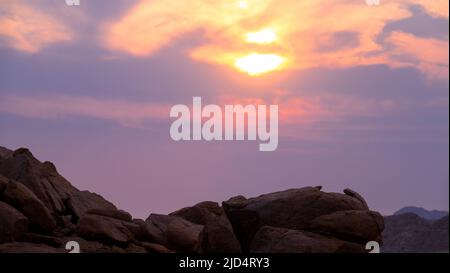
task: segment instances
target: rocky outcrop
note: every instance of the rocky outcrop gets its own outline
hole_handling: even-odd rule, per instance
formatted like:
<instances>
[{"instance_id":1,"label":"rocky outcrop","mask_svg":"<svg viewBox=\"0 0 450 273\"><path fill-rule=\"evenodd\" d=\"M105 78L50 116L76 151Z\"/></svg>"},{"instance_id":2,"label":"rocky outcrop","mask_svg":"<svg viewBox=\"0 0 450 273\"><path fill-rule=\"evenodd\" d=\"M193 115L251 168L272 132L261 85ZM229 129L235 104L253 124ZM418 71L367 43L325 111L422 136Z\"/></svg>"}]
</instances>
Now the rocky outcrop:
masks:
<instances>
[{"instance_id":1,"label":"rocky outcrop","mask_svg":"<svg viewBox=\"0 0 450 273\"><path fill-rule=\"evenodd\" d=\"M78 190L56 171L56 167L50 162L41 162L35 158L29 150L23 148L13 151L0 147L0 252L69 252L65 245L69 242L76 242L81 252L100 253L169 253L173 252L194 253L286 252L307 253L364 252L364 246L367 241L374 240L381 242L381 233L384 227L383 218L376 212L370 211L364 199L356 192L346 188L345 193L331 193L323 192L320 187L308 187L272 193L253 198L246 198L242 196L233 197L220 205L215 202L208 201L178 210L168 215L152 214L145 220L135 219L127 212L119 209L113 204L96 193Z\"/></svg>"},{"instance_id":2,"label":"rocky outcrop","mask_svg":"<svg viewBox=\"0 0 450 273\"><path fill-rule=\"evenodd\" d=\"M175 212L171 213L171 215L179 216L193 223L205 226L204 227L204 238L202 248L205 252L212 253L237 253L241 252L241 247L234 233L233 228L226 215L224 209L215 202L203 202L194 206L181 209Z\"/></svg>"},{"instance_id":3,"label":"rocky outcrop","mask_svg":"<svg viewBox=\"0 0 450 273\"><path fill-rule=\"evenodd\" d=\"M320 234L304 231L264 226L256 234L250 246L250 252L259 253L359 253L364 251L362 245L355 243L321 235Z\"/></svg>"},{"instance_id":4,"label":"rocky outcrop","mask_svg":"<svg viewBox=\"0 0 450 273\"><path fill-rule=\"evenodd\" d=\"M180 252L203 252L202 248L203 232L203 226L195 224L177 216L155 214L151 214L146 220L149 225L156 227L159 231L160 242L161 242L171 248Z\"/></svg>"},{"instance_id":5,"label":"rocky outcrop","mask_svg":"<svg viewBox=\"0 0 450 273\"><path fill-rule=\"evenodd\" d=\"M56 225L55 220L46 206L35 196L33 192L24 185L14 181L9 182L1 195L2 199L16 208L24 214L28 219L31 225L45 232L51 232L55 229Z\"/></svg>"},{"instance_id":6,"label":"rocky outcrop","mask_svg":"<svg viewBox=\"0 0 450 273\"><path fill-rule=\"evenodd\" d=\"M13 152L4 154L10 154L5 158L1 158L0 169L0 174L10 179L21 183L34 193L37 198L51 211L60 214L66 211L65 202L71 195L79 191L74 187L63 177L59 175L54 165L49 162L42 163L37 160L28 149L21 148Z\"/></svg>"},{"instance_id":7,"label":"rocky outcrop","mask_svg":"<svg viewBox=\"0 0 450 273\"><path fill-rule=\"evenodd\" d=\"M258 197L247 199L241 196L234 197L222 204L233 226L235 232L244 250L248 249L255 235L261 227L268 226L284 228L294 230L300 230L335 236L339 238L354 240L359 243L363 243L378 237L383 229L382 218L375 213L368 211L365 205L358 198L344 194L323 192L320 187L307 187L299 189L294 189L262 195ZM366 234L366 225L374 228L370 230L375 234ZM347 231L343 231L347 227L352 227Z\"/></svg>"},{"instance_id":8,"label":"rocky outcrop","mask_svg":"<svg viewBox=\"0 0 450 273\"><path fill-rule=\"evenodd\" d=\"M74 216L78 219L85 215L88 210L96 209L99 210L113 211L117 208L111 203L106 200L101 196L97 194L86 191L77 191L70 195L67 199L67 209L72 212Z\"/></svg>"},{"instance_id":9,"label":"rocky outcrop","mask_svg":"<svg viewBox=\"0 0 450 273\"><path fill-rule=\"evenodd\" d=\"M14 208L9 205L5 203L0 201L0 243L10 242L21 239L24 235L27 230L28 226L28 219L21 213Z\"/></svg>"},{"instance_id":10,"label":"rocky outcrop","mask_svg":"<svg viewBox=\"0 0 450 273\"><path fill-rule=\"evenodd\" d=\"M403 253L430 253L449 252L449 215L445 216L438 220L427 220L414 213L403 213L397 215L387 216L384 218L386 227L383 233L383 241L382 252Z\"/></svg>"}]
</instances>

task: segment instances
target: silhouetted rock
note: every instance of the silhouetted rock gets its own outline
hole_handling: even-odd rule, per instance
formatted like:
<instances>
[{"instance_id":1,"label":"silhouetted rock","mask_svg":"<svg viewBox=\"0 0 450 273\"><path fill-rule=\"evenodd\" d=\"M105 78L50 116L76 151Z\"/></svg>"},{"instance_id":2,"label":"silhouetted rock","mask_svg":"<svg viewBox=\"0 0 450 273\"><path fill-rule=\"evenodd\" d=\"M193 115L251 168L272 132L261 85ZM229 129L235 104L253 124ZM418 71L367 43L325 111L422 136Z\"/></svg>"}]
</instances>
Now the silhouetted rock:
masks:
<instances>
[{"instance_id":1,"label":"silhouetted rock","mask_svg":"<svg viewBox=\"0 0 450 273\"><path fill-rule=\"evenodd\" d=\"M169 215L174 215L179 216L193 223L203 225L204 227L204 238L202 248L205 252L212 253L236 253L241 252L241 247L233 231L233 229L222 207L221 207L215 202L203 202L194 206L181 209Z\"/></svg>"},{"instance_id":2,"label":"silhouetted rock","mask_svg":"<svg viewBox=\"0 0 450 273\"><path fill-rule=\"evenodd\" d=\"M246 250L258 230L263 226L269 226L300 230L308 230L312 221L318 217L340 211L361 210L366 210L365 206L355 198L344 194L323 192L317 187L306 187L299 189L294 189L262 195L258 197L247 199L241 196L235 197L223 203L223 206L233 226L233 228L244 250Z\"/></svg>"},{"instance_id":3,"label":"silhouetted rock","mask_svg":"<svg viewBox=\"0 0 450 273\"><path fill-rule=\"evenodd\" d=\"M439 220L431 221L425 219L413 213L405 213L403 214L388 216L384 218L385 224L385 229L383 233L383 239L382 252L419 253L426 253L449 252L449 228L448 215Z\"/></svg>"},{"instance_id":4,"label":"silhouetted rock","mask_svg":"<svg viewBox=\"0 0 450 273\"><path fill-rule=\"evenodd\" d=\"M95 193L92 193L88 191L78 191L73 193L68 197L67 204L68 208L73 214L78 219L85 215L88 210L96 210L113 211L117 209L112 203L106 200L101 196Z\"/></svg>"},{"instance_id":5,"label":"silhouetted rock","mask_svg":"<svg viewBox=\"0 0 450 273\"><path fill-rule=\"evenodd\" d=\"M345 194L355 198L361 202L365 209L369 210L369 208L365 200L360 194L355 191L352 190L348 188L347 188L342 191L345 193Z\"/></svg>"},{"instance_id":6,"label":"silhouetted rock","mask_svg":"<svg viewBox=\"0 0 450 273\"><path fill-rule=\"evenodd\" d=\"M86 214L90 214L104 216L128 222L130 222L132 221L132 217L128 212L121 210L114 209L112 210L95 209L91 209L86 211Z\"/></svg>"},{"instance_id":7,"label":"silhouetted rock","mask_svg":"<svg viewBox=\"0 0 450 273\"><path fill-rule=\"evenodd\" d=\"M152 224L161 231L161 234L165 237L162 241L167 241L168 243L167 247L175 250L181 252L202 252L203 226L201 225L194 224L180 217L176 216L172 216L156 214L152 214L145 220L150 224Z\"/></svg>"},{"instance_id":8,"label":"silhouetted rock","mask_svg":"<svg viewBox=\"0 0 450 273\"><path fill-rule=\"evenodd\" d=\"M66 251L62 249L58 249L44 244L36 244L25 242L16 242L12 243L0 244L0 253L62 253L66 252Z\"/></svg>"},{"instance_id":9,"label":"silhouetted rock","mask_svg":"<svg viewBox=\"0 0 450 273\"><path fill-rule=\"evenodd\" d=\"M69 183L66 179L59 175L53 165L41 163L36 159L28 149L20 148L12 153L12 155L6 158L0 159L0 173L10 179L22 183L35 194L35 195L50 211L54 211L58 213L65 213L65 200L67 200L70 195L78 191L78 190Z\"/></svg>"},{"instance_id":10,"label":"silhouetted rock","mask_svg":"<svg viewBox=\"0 0 450 273\"><path fill-rule=\"evenodd\" d=\"M13 151L1 146L0 147L0 159L5 159L11 156L12 156L13 152Z\"/></svg>"},{"instance_id":11,"label":"silhouetted rock","mask_svg":"<svg viewBox=\"0 0 450 273\"><path fill-rule=\"evenodd\" d=\"M310 232L276 227L264 226L256 233L251 243L250 252L261 253L361 253L365 251L362 245L341 240L332 237L328 237Z\"/></svg>"},{"instance_id":12,"label":"silhouetted rock","mask_svg":"<svg viewBox=\"0 0 450 273\"><path fill-rule=\"evenodd\" d=\"M143 242L141 245L150 253L174 253L172 252L174 251L170 250L164 246L159 244Z\"/></svg>"},{"instance_id":13,"label":"silhouetted rock","mask_svg":"<svg viewBox=\"0 0 450 273\"><path fill-rule=\"evenodd\" d=\"M315 232L333 236L342 239L363 244L364 244L370 241L377 241L384 228L383 217L378 212L368 211L361 211L355 210L353 211L340 211L325 215L320 216L314 219L311 223L309 230Z\"/></svg>"},{"instance_id":14,"label":"silhouetted rock","mask_svg":"<svg viewBox=\"0 0 450 273\"><path fill-rule=\"evenodd\" d=\"M28 219L21 213L14 208L9 205L5 203L0 201L0 243L11 242L19 239L23 237L28 227Z\"/></svg>"},{"instance_id":15,"label":"silhouetted rock","mask_svg":"<svg viewBox=\"0 0 450 273\"><path fill-rule=\"evenodd\" d=\"M134 219L128 212L121 210L98 194L87 191L80 191L59 175L55 166L50 162L41 163L28 150L23 148L13 151L0 147L0 252L67 252L66 243L73 240L79 244L81 252L92 253L168 253L172 252L193 253L285 252L363 252L365 243L370 240L381 240L381 233L383 229L383 218L377 213L370 210L361 195L349 189L344 190L346 194L322 192L320 186L289 190L267 194L248 199L242 196L234 197L223 203L223 207L214 202L202 202L193 206L174 211L171 215L151 214L146 220ZM440 234L448 234L448 216L445 220L428 225Z\"/></svg>"},{"instance_id":16,"label":"silhouetted rock","mask_svg":"<svg viewBox=\"0 0 450 273\"><path fill-rule=\"evenodd\" d=\"M77 224L76 233L80 236L86 239L99 241L108 244L113 245L124 246L132 240L133 236L132 232L124 225L123 221L108 217L97 215L86 214L82 217Z\"/></svg>"},{"instance_id":17,"label":"silhouetted rock","mask_svg":"<svg viewBox=\"0 0 450 273\"><path fill-rule=\"evenodd\" d=\"M395 212L394 215L398 215L408 213L413 213L427 220L438 220L448 215L448 211L430 210L425 209L420 207L410 206L401 209Z\"/></svg>"},{"instance_id":18,"label":"silhouetted rock","mask_svg":"<svg viewBox=\"0 0 450 273\"><path fill-rule=\"evenodd\" d=\"M53 217L48 209L34 194L34 193L21 183L10 181L5 189L1 195L3 200L7 203L18 209L20 211L29 219L30 225L47 232L52 232L56 227L56 223Z\"/></svg>"}]
</instances>

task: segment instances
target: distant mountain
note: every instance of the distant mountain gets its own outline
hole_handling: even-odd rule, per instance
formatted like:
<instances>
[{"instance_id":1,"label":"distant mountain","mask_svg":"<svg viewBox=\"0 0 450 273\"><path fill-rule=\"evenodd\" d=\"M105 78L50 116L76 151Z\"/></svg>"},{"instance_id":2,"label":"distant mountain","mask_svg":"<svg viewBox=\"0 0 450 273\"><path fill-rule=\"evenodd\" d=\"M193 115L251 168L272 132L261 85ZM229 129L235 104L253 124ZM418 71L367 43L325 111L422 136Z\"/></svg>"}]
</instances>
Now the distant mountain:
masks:
<instances>
[{"instance_id":1,"label":"distant mountain","mask_svg":"<svg viewBox=\"0 0 450 273\"><path fill-rule=\"evenodd\" d=\"M442 218L447 215L448 215L448 211L444 211L434 210L430 211L420 207L410 206L401 209L394 213L394 215L398 215L408 213L412 213L417 215L427 220L437 220Z\"/></svg>"},{"instance_id":2,"label":"distant mountain","mask_svg":"<svg viewBox=\"0 0 450 273\"><path fill-rule=\"evenodd\" d=\"M383 244L381 250L382 252L401 253L428 253L449 252L449 218L448 214L439 220L427 220L414 213L400 213L400 214L384 217L385 227L383 234Z\"/></svg>"}]
</instances>

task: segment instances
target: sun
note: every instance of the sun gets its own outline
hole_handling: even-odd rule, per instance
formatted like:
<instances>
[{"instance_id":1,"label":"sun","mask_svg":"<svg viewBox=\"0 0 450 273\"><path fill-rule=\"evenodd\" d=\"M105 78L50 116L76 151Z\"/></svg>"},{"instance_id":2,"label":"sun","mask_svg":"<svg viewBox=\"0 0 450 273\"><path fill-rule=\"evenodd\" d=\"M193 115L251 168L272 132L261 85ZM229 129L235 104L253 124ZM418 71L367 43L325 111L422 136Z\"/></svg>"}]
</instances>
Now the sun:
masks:
<instances>
[{"instance_id":1,"label":"sun","mask_svg":"<svg viewBox=\"0 0 450 273\"><path fill-rule=\"evenodd\" d=\"M278 68L285 60L284 58L276 54L265 54L253 53L241 58L240 58L235 62L235 66L240 70L245 72L252 76L256 76L262 74L272 71Z\"/></svg>"},{"instance_id":2,"label":"sun","mask_svg":"<svg viewBox=\"0 0 450 273\"><path fill-rule=\"evenodd\" d=\"M276 34L273 30L269 29L264 29L257 32L249 33L246 36L246 38L247 42L251 43L264 44L272 43L277 39L277 35Z\"/></svg>"},{"instance_id":3,"label":"sun","mask_svg":"<svg viewBox=\"0 0 450 273\"><path fill-rule=\"evenodd\" d=\"M238 3L238 7L241 9L245 9L248 8L248 2L246 1L239 1Z\"/></svg>"}]
</instances>

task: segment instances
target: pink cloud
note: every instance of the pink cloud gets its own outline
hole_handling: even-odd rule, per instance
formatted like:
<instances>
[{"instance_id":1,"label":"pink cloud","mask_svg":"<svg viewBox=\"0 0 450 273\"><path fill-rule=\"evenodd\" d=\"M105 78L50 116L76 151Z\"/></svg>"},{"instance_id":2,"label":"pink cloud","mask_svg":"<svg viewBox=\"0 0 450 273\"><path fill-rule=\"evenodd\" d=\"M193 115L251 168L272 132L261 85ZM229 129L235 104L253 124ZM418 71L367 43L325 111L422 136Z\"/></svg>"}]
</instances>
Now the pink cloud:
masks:
<instances>
[{"instance_id":1,"label":"pink cloud","mask_svg":"<svg viewBox=\"0 0 450 273\"><path fill-rule=\"evenodd\" d=\"M398 32L394 32L388 37L387 41L393 45L394 47L390 53L393 56L399 56L408 57L401 60L392 61L395 66L412 66L417 67L425 73L429 78L447 78L449 74L449 45L448 41L430 38L420 38L408 33Z\"/></svg>"},{"instance_id":2,"label":"pink cloud","mask_svg":"<svg viewBox=\"0 0 450 273\"><path fill-rule=\"evenodd\" d=\"M0 8L0 36L5 36L7 44L16 49L30 53L34 53L38 51L42 48L52 43L73 40L73 34L70 29L67 28L62 21L51 15L36 9L20 0L17 1L2 1Z\"/></svg>"},{"instance_id":3,"label":"pink cloud","mask_svg":"<svg viewBox=\"0 0 450 273\"><path fill-rule=\"evenodd\" d=\"M137 102L130 102L119 100L106 100L87 97L75 97L56 95L47 95L49 96L32 97L10 96L3 97L0 101L0 112L12 114L24 117L47 119L57 119L69 117L87 117L113 121L128 127L141 127L144 121L157 119L168 118L170 106L160 104Z\"/></svg>"}]
</instances>

